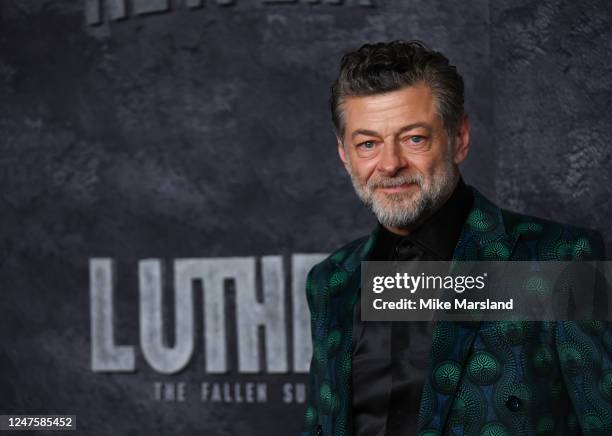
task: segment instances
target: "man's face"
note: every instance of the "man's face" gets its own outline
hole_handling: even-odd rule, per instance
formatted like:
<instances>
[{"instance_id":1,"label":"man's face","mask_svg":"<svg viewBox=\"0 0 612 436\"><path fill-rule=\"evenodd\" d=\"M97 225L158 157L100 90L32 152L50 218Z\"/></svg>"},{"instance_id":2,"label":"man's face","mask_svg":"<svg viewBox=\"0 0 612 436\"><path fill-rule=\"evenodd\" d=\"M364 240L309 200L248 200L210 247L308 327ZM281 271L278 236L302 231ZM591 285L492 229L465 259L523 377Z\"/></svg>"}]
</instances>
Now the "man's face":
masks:
<instances>
[{"instance_id":1,"label":"man's face","mask_svg":"<svg viewBox=\"0 0 612 436\"><path fill-rule=\"evenodd\" d=\"M426 84L417 84L392 92L362 97L348 97L344 100L343 109L345 126L344 137L338 139L338 151L360 199L374 212L381 224L397 233L408 233L411 226L437 209L451 194L458 177L457 164L466 159L469 142L469 123L464 116L454 138L449 138L442 119L438 114L435 97Z\"/></svg>"}]
</instances>

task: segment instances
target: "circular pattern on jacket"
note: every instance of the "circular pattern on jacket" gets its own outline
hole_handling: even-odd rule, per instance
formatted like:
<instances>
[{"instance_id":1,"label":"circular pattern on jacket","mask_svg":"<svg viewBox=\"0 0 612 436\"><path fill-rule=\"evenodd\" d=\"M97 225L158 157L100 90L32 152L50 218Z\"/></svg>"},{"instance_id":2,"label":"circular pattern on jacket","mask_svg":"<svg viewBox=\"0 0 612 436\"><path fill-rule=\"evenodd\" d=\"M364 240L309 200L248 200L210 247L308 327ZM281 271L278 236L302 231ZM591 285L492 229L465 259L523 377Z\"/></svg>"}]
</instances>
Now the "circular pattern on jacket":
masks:
<instances>
[{"instance_id":1,"label":"circular pattern on jacket","mask_svg":"<svg viewBox=\"0 0 612 436\"><path fill-rule=\"evenodd\" d=\"M504 242L500 241L495 241L486 245L483 249L483 260L488 261L507 260L510 256L510 251L508 246Z\"/></svg>"},{"instance_id":2,"label":"circular pattern on jacket","mask_svg":"<svg viewBox=\"0 0 612 436\"><path fill-rule=\"evenodd\" d=\"M565 342L560 345L559 350L559 355L562 368L570 374L575 376L583 368L584 362L584 357L579 348L574 343L570 342Z\"/></svg>"},{"instance_id":3,"label":"circular pattern on jacket","mask_svg":"<svg viewBox=\"0 0 612 436\"><path fill-rule=\"evenodd\" d=\"M455 323L447 321L440 321L435 324L432 336L431 355L433 359L448 355L454 344L456 333Z\"/></svg>"},{"instance_id":4,"label":"circular pattern on jacket","mask_svg":"<svg viewBox=\"0 0 612 436\"><path fill-rule=\"evenodd\" d=\"M591 412L591 413L584 414L581 421L582 427L584 434L596 433L597 434L603 434L604 426L602 421L600 417L595 413Z\"/></svg>"},{"instance_id":5,"label":"circular pattern on jacket","mask_svg":"<svg viewBox=\"0 0 612 436\"><path fill-rule=\"evenodd\" d=\"M494 383L499 377L501 373L501 366L497 358L487 351L477 351L470 357L467 368L467 374L470 380L479 385L486 385Z\"/></svg>"},{"instance_id":6,"label":"circular pattern on jacket","mask_svg":"<svg viewBox=\"0 0 612 436\"><path fill-rule=\"evenodd\" d=\"M305 428L309 430L313 428L317 422L317 414L316 410L312 405L308 405L304 417L304 424Z\"/></svg>"},{"instance_id":7,"label":"circular pattern on jacket","mask_svg":"<svg viewBox=\"0 0 612 436\"><path fill-rule=\"evenodd\" d=\"M447 395L452 393L457 386L460 378L461 371L457 362L449 360L437 364L433 372L433 386L437 391Z\"/></svg>"},{"instance_id":8,"label":"circular pattern on jacket","mask_svg":"<svg viewBox=\"0 0 612 436\"><path fill-rule=\"evenodd\" d=\"M338 399L336 394L332 390L330 382L326 380L321 383L319 394L319 398L321 410L322 414L332 414L337 412L338 403Z\"/></svg>"},{"instance_id":9,"label":"circular pattern on jacket","mask_svg":"<svg viewBox=\"0 0 612 436\"><path fill-rule=\"evenodd\" d=\"M601 377L599 383L599 389L602 395L607 401L612 402L612 370L609 369L602 372Z\"/></svg>"},{"instance_id":10,"label":"circular pattern on jacket","mask_svg":"<svg viewBox=\"0 0 612 436\"><path fill-rule=\"evenodd\" d=\"M540 256L540 260L546 261L555 260L571 260L573 256L573 245L563 240L554 240L550 241L545 241L541 243L539 248Z\"/></svg>"},{"instance_id":11,"label":"circular pattern on jacket","mask_svg":"<svg viewBox=\"0 0 612 436\"><path fill-rule=\"evenodd\" d=\"M450 408L449 421L451 427L460 426L468 427L464 430L469 433L470 427L479 426L485 416L486 406L486 401L480 389L470 384L463 384L455 396Z\"/></svg>"},{"instance_id":12,"label":"circular pattern on jacket","mask_svg":"<svg viewBox=\"0 0 612 436\"><path fill-rule=\"evenodd\" d=\"M509 433L506 427L502 423L496 422L489 422L483 426L480 432L480 436L509 436Z\"/></svg>"},{"instance_id":13,"label":"circular pattern on jacket","mask_svg":"<svg viewBox=\"0 0 612 436\"><path fill-rule=\"evenodd\" d=\"M437 395L434 390L430 383L424 383L423 390L421 396L421 403L419 408L417 422L428 422L437 408Z\"/></svg>"},{"instance_id":14,"label":"circular pattern on jacket","mask_svg":"<svg viewBox=\"0 0 612 436\"><path fill-rule=\"evenodd\" d=\"M481 209L472 210L467 219L467 224L475 230L483 232L492 230L496 225L496 219L489 213Z\"/></svg>"},{"instance_id":15,"label":"circular pattern on jacket","mask_svg":"<svg viewBox=\"0 0 612 436\"><path fill-rule=\"evenodd\" d=\"M501 321L496 324L495 328L502 339L511 345L518 345L522 343L525 338L526 334L527 328L525 323L520 321Z\"/></svg>"},{"instance_id":16,"label":"circular pattern on jacket","mask_svg":"<svg viewBox=\"0 0 612 436\"><path fill-rule=\"evenodd\" d=\"M541 376L547 376L552 368L553 358L553 352L550 346L542 344L535 349L533 355L533 363L536 373Z\"/></svg>"},{"instance_id":17,"label":"circular pattern on jacket","mask_svg":"<svg viewBox=\"0 0 612 436\"><path fill-rule=\"evenodd\" d=\"M346 282L348 278L348 274L345 270L341 269L336 269L332 274L329 280L329 287L332 294L336 293L343 287Z\"/></svg>"},{"instance_id":18,"label":"circular pattern on jacket","mask_svg":"<svg viewBox=\"0 0 612 436\"><path fill-rule=\"evenodd\" d=\"M328 356L332 356L336 354L340 345L342 337L341 330L335 329L328 335L327 340L327 350Z\"/></svg>"},{"instance_id":19,"label":"circular pattern on jacket","mask_svg":"<svg viewBox=\"0 0 612 436\"><path fill-rule=\"evenodd\" d=\"M574 258L581 260L589 258L592 256L592 249L590 241L586 238L578 238L575 242L573 248L573 254Z\"/></svg>"}]
</instances>

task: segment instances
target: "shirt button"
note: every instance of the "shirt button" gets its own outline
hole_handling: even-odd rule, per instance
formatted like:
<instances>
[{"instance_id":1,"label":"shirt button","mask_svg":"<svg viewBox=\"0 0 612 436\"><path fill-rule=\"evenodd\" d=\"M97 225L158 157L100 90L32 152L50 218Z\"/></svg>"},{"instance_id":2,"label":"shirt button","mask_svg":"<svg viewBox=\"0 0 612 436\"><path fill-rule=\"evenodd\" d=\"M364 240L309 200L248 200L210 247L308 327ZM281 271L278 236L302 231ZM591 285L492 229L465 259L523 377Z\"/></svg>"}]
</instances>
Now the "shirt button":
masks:
<instances>
[{"instance_id":1,"label":"shirt button","mask_svg":"<svg viewBox=\"0 0 612 436\"><path fill-rule=\"evenodd\" d=\"M506 407L510 410L514 412L518 411L521 407L521 400L517 396L511 395L507 398L507 399L505 403Z\"/></svg>"},{"instance_id":2,"label":"shirt button","mask_svg":"<svg viewBox=\"0 0 612 436\"><path fill-rule=\"evenodd\" d=\"M321 425L319 424L316 429L316 436L323 436L323 433Z\"/></svg>"}]
</instances>

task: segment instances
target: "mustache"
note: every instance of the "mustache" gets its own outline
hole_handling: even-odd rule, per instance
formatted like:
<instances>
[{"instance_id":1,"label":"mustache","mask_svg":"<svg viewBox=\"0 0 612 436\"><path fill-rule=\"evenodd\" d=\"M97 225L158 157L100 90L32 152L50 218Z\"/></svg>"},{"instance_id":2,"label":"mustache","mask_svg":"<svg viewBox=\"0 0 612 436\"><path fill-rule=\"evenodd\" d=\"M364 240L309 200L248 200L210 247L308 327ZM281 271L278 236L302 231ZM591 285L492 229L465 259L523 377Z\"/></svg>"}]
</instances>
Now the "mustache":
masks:
<instances>
[{"instance_id":1,"label":"mustache","mask_svg":"<svg viewBox=\"0 0 612 436\"><path fill-rule=\"evenodd\" d=\"M374 180L370 179L367 184L370 189L381 188L392 188L407 184L415 184L420 187L422 187L423 181L422 177L419 175L406 175L390 178L383 178Z\"/></svg>"}]
</instances>

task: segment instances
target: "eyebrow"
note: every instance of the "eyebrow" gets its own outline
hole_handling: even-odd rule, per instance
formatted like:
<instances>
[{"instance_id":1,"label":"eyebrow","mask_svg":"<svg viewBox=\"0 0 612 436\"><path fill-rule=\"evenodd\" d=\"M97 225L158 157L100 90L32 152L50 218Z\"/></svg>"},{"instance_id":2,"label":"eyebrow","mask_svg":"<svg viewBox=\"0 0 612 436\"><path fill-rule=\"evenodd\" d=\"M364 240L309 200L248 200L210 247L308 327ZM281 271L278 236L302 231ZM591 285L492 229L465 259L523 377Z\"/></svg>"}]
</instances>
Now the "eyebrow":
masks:
<instances>
[{"instance_id":1,"label":"eyebrow","mask_svg":"<svg viewBox=\"0 0 612 436\"><path fill-rule=\"evenodd\" d=\"M423 122L417 122L404 126L398 131L396 135L398 135L404 132L418 127L422 127L430 130L431 126L427 123ZM380 137L380 135L378 132L366 129L358 129L353 131L351 135L352 139L359 135L371 136L375 136Z\"/></svg>"}]
</instances>

